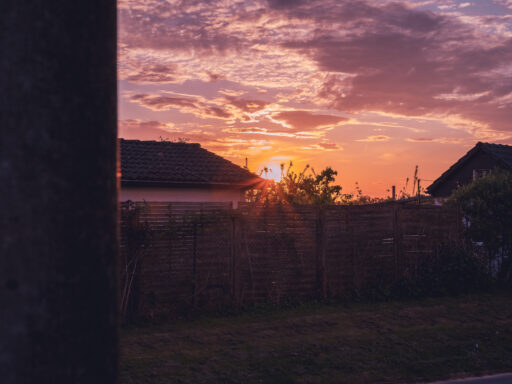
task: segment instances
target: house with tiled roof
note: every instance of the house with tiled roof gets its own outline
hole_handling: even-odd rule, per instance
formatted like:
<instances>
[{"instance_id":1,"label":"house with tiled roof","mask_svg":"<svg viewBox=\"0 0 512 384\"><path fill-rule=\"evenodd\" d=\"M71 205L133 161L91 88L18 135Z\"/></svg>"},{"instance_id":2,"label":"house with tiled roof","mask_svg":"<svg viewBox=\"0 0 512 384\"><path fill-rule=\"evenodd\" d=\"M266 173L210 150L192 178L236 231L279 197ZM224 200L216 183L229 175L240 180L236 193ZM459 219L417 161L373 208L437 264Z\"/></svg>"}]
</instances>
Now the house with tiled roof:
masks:
<instances>
[{"instance_id":1,"label":"house with tiled roof","mask_svg":"<svg viewBox=\"0 0 512 384\"><path fill-rule=\"evenodd\" d=\"M120 201L149 201L202 202L232 202L235 208L240 201L245 201L245 192L249 189L258 187L264 180L245 169L203 148L198 143L171 142L165 141L145 141L120 139L120 160L121 182Z\"/></svg>"},{"instance_id":2,"label":"house with tiled roof","mask_svg":"<svg viewBox=\"0 0 512 384\"><path fill-rule=\"evenodd\" d=\"M460 186L469 184L476 178L491 172L495 169L503 169L512 171L512 146L508 145L497 144L478 142L475 146L455 163L445 172L429 186L427 188L427 192L434 197L446 197L450 196L452 192Z\"/></svg>"}]
</instances>

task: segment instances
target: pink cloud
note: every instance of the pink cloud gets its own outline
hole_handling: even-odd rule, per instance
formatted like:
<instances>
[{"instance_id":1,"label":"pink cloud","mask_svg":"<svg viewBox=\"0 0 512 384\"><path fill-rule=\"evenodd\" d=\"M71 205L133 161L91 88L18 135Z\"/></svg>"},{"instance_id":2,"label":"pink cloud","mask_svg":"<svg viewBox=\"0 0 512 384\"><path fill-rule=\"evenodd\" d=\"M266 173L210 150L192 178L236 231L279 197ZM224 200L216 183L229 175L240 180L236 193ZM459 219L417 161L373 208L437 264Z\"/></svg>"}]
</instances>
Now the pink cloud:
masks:
<instances>
[{"instance_id":1,"label":"pink cloud","mask_svg":"<svg viewBox=\"0 0 512 384\"><path fill-rule=\"evenodd\" d=\"M180 97L154 94L156 95L146 94L135 94L130 97L131 101L136 102L145 107L157 111L168 110L172 108L176 108L186 113L192 113L201 118L211 118L228 119L234 117L228 111L218 106L209 104L193 97Z\"/></svg>"},{"instance_id":2,"label":"pink cloud","mask_svg":"<svg viewBox=\"0 0 512 384\"><path fill-rule=\"evenodd\" d=\"M306 111L284 111L275 113L271 116L273 120L282 122L289 126L294 132L313 129L321 127L329 127L347 121L348 119L340 116L320 114L316 114Z\"/></svg>"},{"instance_id":3,"label":"pink cloud","mask_svg":"<svg viewBox=\"0 0 512 384\"><path fill-rule=\"evenodd\" d=\"M135 71L130 72L125 74L125 78L131 82L136 83L172 83L176 81L177 65L171 65L173 64L166 65L156 64L154 65L148 65L142 66Z\"/></svg>"},{"instance_id":4,"label":"pink cloud","mask_svg":"<svg viewBox=\"0 0 512 384\"><path fill-rule=\"evenodd\" d=\"M447 137L433 138L422 137L418 138L407 138L406 141L413 142L418 142L423 143L425 142L438 143L444 144L448 143L455 144L463 142L464 140L463 138Z\"/></svg>"},{"instance_id":5,"label":"pink cloud","mask_svg":"<svg viewBox=\"0 0 512 384\"><path fill-rule=\"evenodd\" d=\"M221 74L209 72L207 72L207 74L209 78L210 82L215 82L226 78L226 76Z\"/></svg>"},{"instance_id":6,"label":"pink cloud","mask_svg":"<svg viewBox=\"0 0 512 384\"><path fill-rule=\"evenodd\" d=\"M161 94L132 94L128 99L154 111L161 111L173 109L177 109L184 113L191 113L200 118L235 119L239 119L243 121L248 121L252 119L248 114L257 112L262 110L270 103L265 101L252 99L246 99L235 96L226 96L221 99L208 100L201 96L197 95L185 95L169 93Z\"/></svg>"},{"instance_id":7,"label":"pink cloud","mask_svg":"<svg viewBox=\"0 0 512 384\"><path fill-rule=\"evenodd\" d=\"M156 121L143 121L136 119L127 119L125 120L119 120L118 125L119 137L130 139L153 140L157 140L160 138L167 139L180 133L174 129L173 124Z\"/></svg>"},{"instance_id":8,"label":"pink cloud","mask_svg":"<svg viewBox=\"0 0 512 384\"><path fill-rule=\"evenodd\" d=\"M179 1L175 3L168 3L164 1L153 0L146 2L146 6L142 7L133 2L125 2L118 7L119 23L119 40L128 48L147 48L157 50L195 51L205 54L222 54L230 50L243 46L245 39L225 31L225 25L215 23L215 12L216 5L200 1ZM213 13L205 12L210 9Z\"/></svg>"},{"instance_id":9,"label":"pink cloud","mask_svg":"<svg viewBox=\"0 0 512 384\"><path fill-rule=\"evenodd\" d=\"M438 2L420 1L251 0L218 2L191 0L119 0L119 62L121 82L120 115L123 120L139 118L135 123L120 123L120 131L156 139L169 131L201 143L223 155L240 158L279 155L293 156L297 160L344 167L353 177L376 172L391 180L399 169L386 170L385 165L415 163L421 150L432 179L466 150L471 141L510 141L512 134L512 41L511 16L505 13L509 0L494 0L493 14L476 13L487 7L478 6L440 11L439 5L457 5L451 0ZM335 142L349 143L340 157ZM146 121L157 119L175 122L175 126ZM439 150L440 158L428 158L432 150ZM453 150L442 152L447 143L453 143ZM388 156L387 164L378 156ZM133 103L145 108L133 108Z\"/></svg>"},{"instance_id":10,"label":"pink cloud","mask_svg":"<svg viewBox=\"0 0 512 384\"><path fill-rule=\"evenodd\" d=\"M235 96L229 96L229 95L224 98L229 104L237 108L241 111L245 112L252 113L259 111L263 109L271 103L261 100L246 99Z\"/></svg>"},{"instance_id":11,"label":"pink cloud","mask_svg":"<svg viewBox=\"0 0 512 384\"><path fill-rule=\"evenodd\" d=\"M492 34L481 34L477 23L468 19L413 8L405 3L360 1L340 2L329 0L295 1L287 0L253 0L249 12L246 3L215 3L204 1L178 1L171 4L163 1L148 0L143 7L136 1L121 1L119 13L120 25L119 39L124 50L144 49L172 54L182 52L193 53L193 58L207 64L210 58L230 55L235 63L245 57L240 63L247 63L254 54L280 46L283 51L302 55L316 63L318 72L326 74L322 87L318 89L312 102L349 112L375 111L411 116L435 115L440 116L455 116L476 122L495 130L509 131L512 114L511 100L512 82L510 75L512 56L512 38L502 32L509 21L493 16L486 17L500 27ZM177 68L171 66L166 69L145 65L127 78L136 82L175 82ZM241 68L224 69L222 76L213 70L206 70L208 81L218 81ZM443 99L440 95L459 92L461 99ZM221 118L225 117L221 108L208 113ZM473 100L468 100L463 97L485 93L487 95ZM260 77L263 81L267 74L263 69Z\"/></svg>"},{"instance_id":12,"label":"pink cloud","mask_svg":"<svg viewBox=\"0 0 512 384\"><path fill-rule=\"evenodd\" d=\"M512 117L512 106L510 101L500 102L501 98L512 93L512 79L505 74L510 71L512 59L512 38L495 36L487 38L479 35L473 27L455 18L417 10L395 3L380 7L361 2L350 2L326 16L326 8L309 6L309 17L318 22L322 16L331 17L335 15L341 20L347 20L352 27L344 34L327 30L318 32L316 36L303 40L290 40L282 46L297 50L317 61L321 70L331 73L344 73L350 76L328 75L318 95L318 99L339 110L352 112L367 111L379 111L409 116L436 115L450 115L480 122L497 130L510 130L509 122ZM460 94L460 99L443 99L440 95L456 92ZM291 14L297 14L298 10L294 9ZM472 99L473 95L484 95Z\"/></svg>"}]
</instances>

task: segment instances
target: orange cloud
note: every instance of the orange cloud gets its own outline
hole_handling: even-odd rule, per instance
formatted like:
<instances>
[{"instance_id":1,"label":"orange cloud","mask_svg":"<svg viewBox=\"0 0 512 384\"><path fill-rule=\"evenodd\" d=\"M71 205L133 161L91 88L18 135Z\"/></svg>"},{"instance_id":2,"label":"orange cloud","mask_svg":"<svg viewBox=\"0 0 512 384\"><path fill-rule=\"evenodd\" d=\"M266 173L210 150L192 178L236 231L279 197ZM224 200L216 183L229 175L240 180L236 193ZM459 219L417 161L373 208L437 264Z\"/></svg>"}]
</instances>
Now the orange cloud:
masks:
<instances>
[{"instance_id":1,"label":"orange cloud","mask_svg":"<svg viewBox=\"0 0 512 384\"><path fill-rule=\"evenodd\" d=\"M340 151L344 149L338 145L339 144L320 142L322 143L317 143L306 146L301 147L302 150L313 151Z\"/></svg>"},{"instance_id":2,"label":"orange cloud","mask_svg":"<svg viewBox=\"0 0 512 384\"><path fill-rule=\"evenodd\" d=\"M272 136L295 137L297 135L292 133L281 131L276 131L270 130L266 128L254 127L232 127L230 128L223 129L223 132L231 133L246 134L265 135Z\"/></svg>"},{"instance_id":3,"label":"orange cloud","mask_svg":"<svg viewBox=\"0 0 512 384\"><path fill-rule=\"evenodd\" d=\"M429 138L421 137L419 138L407 138L406 141L413 142L419 142L444 143L460 143L466 140L462 139L464 138L447 137L433 138Z\"/></svg>"},{"instance_id":4,"label":"orange cloud","mask_svg":"<svg viewBox=\"0 0 512 384\"><path fill-rule=\"evenodd\" d=\"M370 136L366 138L357 140L357 141L364 142L378 142L387 141L391 138L389 136L383 135L376 135L374 136Z\"/></svg>"},{"instance_id":5,"label":"orange cloud","mask_svg":"<svg viewBox=\"0 0 512 384\"><path fill-rule=\"evenodd\" d=\"M334 143L319 143L318 145L324 149L329 150L341 150L342 148L338 145Z\"/></svg>"}]
</instances>

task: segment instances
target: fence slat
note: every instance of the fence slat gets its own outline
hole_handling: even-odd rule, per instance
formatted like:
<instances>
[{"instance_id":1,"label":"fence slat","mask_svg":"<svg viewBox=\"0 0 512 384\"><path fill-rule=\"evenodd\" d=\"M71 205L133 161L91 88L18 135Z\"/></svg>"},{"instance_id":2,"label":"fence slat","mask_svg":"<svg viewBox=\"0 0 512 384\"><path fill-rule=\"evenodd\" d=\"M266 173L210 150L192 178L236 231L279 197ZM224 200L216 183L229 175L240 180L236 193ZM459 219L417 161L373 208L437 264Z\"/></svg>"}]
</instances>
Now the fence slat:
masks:
<instances>
[{"instance_id":1,"label":"fence slat","mask_svg":"<svg viewBox=\"0 0 512 384\"><path fill-rule=\"evenodd\" d=\"M154 316L174 314L193 309L204 310L234 307L268 301L279 303L285 300L301 301L314 298L343 297L373 284L387 285L417 267L421 260L436 254L440 244L457 241L460 236L460 214L456 208L432 206L403 206L396 204L361 206L329 206L321 209L311 206L279 206L267 207L241 202L238 209L232 209L229 203L179 203L151 202L121 205L121 247L124 264L137 257L137 282L131 285L138 290L132 294L137 313L142 316Z\"/></svg>"}]
</instances>

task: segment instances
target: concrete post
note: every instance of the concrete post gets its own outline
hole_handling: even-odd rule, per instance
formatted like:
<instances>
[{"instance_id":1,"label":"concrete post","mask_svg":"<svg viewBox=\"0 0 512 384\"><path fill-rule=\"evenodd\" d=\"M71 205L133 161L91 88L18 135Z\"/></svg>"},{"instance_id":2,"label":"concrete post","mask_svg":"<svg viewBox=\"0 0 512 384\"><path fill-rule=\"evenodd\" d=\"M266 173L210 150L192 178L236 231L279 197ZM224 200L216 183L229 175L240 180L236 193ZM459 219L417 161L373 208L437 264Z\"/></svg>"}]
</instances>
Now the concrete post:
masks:
<instances>
[{"instance_id":1,"label":"concrete post","mask_svg":"<svg viewBox=\"0 0 512 384\"><path fill-rule=\"evenodd\" d=\"M116 0L1 0L0 6L0 382L4 384L19 383L115 383L117 379L118 351L117 320L117 263L116 109Z\"/></svg>"}]
</instances>

